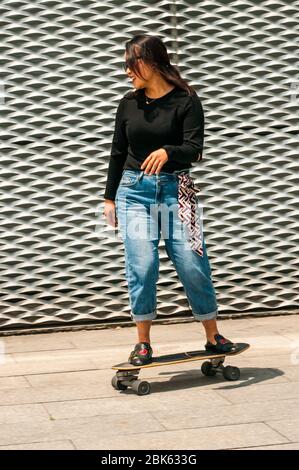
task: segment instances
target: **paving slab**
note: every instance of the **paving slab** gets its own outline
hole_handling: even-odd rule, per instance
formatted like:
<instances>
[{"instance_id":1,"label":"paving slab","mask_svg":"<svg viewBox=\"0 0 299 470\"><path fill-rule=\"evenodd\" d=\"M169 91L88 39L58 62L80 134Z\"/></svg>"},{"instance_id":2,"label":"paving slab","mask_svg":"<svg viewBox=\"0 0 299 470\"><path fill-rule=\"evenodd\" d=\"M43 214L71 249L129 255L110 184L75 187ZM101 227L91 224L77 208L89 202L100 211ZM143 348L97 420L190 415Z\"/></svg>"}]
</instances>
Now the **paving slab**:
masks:
<instances>
[{"instance_id":1,"label":"paving slab","mask_svg":"<svg viewBox=\"0 0 299 470\"><path fill-rule=\"evenodd\" d=\"M262 444L281 444L287 442L285 438L271 429L263 423L255 423L253 424L238 424L231 426L220 426L215 427L186 429L173 431L139 433L133 436L114 436L113 440L106 438L93 439L89 440L85 438L77 439L72 440L77 449L143 449L145 448L150 450L157 449L169 450L180 449L188 450L193 449L199 450L204 449L206 450L234 448Z\"/></svg>"},{"instance_id":2,"label":"paving slab","mask_svg":"<svg viewBox=\"0 0 299 470\"><path fill-rule=\"evenodd\" d=\"M268 425L273 429L279 431L280 434L288 438L290 441L295 442L299 442L299 418L294 416L293 418L287 419L267 420Z\"/></svg>"},{"instance_id":3,"label":"paving slab","mask_svg":"<svg viewBox=\"0 0 299 470\"><path fill-rule=\"evenodd\" d=\"M3 450L75 450L75 448L72 442L67 440L61 441L55 441L55 440L51 442L34 442L26 444L19 444L7 446L0 446L0 451Z\"/></svg>"},{"instance_id":4,"label":"paving slab","mask_svg":"<svg viewBox=\"0 0 299 470\"><path fill-rule=\"evenodd\" d=\"M91 440L101 440L110 437L111 442L117 436L123 436L136 435L139 429L145 429L149 432L154 433L165 430L149 412L131 413L125 413L118 414L110 414L93 417L58 420L24 422L21 427L20 424L4 424L1 426L0 445L22 444L36 442L50 442L60 440L62 441L80 439L84 437Z\"/></svg>"},{"instance_id":5,"label":"paving slab","mask_svg":"<svg viewBox=\"0 0 299 470\"><path fill-rule=\"evenodd\" d=\"M295 443L286 444L274 445L263 446L253 447L248 447L236 449L239 450L299 450L299 442Z\"/></svg>"},{"instance_id":6,"label":"paving slab","mask_svg":"<svg viewBox=\"0 0 299 470\"><path fill-rule=\"evenodd\" d=\"M0 425L8 423L17 423L28 422L35 421L33 422L49 420L49 414L43 406L39 404L31 404L29 405L0 406Z\"/></svg>"},{"instance_id":7,"label":"paving slab","mask_svg":"<svg viewBox=\"0 0 299 470\"><path fill-rule=\"evenodd\" d=\"M244 403L261 402L266 402L269 400L286 399L296 399L299 395L299 382L288 382L284 383L278 383L260 384L256 385L254 384L247 387L241 383L235 386L230 384L223 384L223 386L217 388L217 392L219 395L224 397L233 403Z\"/></svg>"}]
</instances>

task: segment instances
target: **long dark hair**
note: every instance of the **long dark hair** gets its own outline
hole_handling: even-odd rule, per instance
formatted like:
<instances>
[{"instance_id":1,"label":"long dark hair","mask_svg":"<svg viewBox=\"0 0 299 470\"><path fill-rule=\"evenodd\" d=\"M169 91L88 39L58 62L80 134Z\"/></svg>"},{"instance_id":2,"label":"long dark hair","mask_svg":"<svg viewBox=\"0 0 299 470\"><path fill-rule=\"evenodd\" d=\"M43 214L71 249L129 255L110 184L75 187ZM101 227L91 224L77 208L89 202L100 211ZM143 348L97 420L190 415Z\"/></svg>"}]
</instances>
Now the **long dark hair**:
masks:
<instances>
[{"instance_id":1,"label":"long dark hair","mask_svg":"<svg viewBox=\"0 0 299 470\"><path fill-rule=\"evenodd\" d=\"M166 81L187 91L189 95L195 94L194 88L188 84L186 80L181 77L178 67L170 63L169 56L166 47L160 38L157 36L145 34L138 34L125 43L126 61L129 67L135 74L143 79L138 63L138 58L142 58L145 64L154 67L163 77ZM139 91L136 89L135 93Z\"/></svg>"}]
</instances>

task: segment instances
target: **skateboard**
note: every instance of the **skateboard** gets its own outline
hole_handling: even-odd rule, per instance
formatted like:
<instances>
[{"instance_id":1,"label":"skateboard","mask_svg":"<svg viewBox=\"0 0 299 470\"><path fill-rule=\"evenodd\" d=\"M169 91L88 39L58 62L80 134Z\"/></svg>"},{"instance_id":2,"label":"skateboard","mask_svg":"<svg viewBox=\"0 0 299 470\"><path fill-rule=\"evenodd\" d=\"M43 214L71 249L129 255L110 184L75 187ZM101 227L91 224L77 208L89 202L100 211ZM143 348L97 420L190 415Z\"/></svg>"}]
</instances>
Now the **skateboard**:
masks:
<instances>
[{"instance_id":1,"label":"skateboard","mask_svg":"<svg viewBox=\"0 0 299 470\"><path fill-rule=\"evenodd\" d=\"M192 361L201 360L205 360L201 367L202 373L206 376L215 376L217 372L221 372L226 380L234 381L240 379L240 371L238 367L228 366L223 366L226 356L231 356L239 354L248 349L250 345L246 343L235 343L234 349L227 353L212 353L205 350L199 350L152 357L152 362L148 364L144 365L135 366L127 362L114 365L112 369L117 371L111 382L114 389L119 390L125 390L129 387L139 395L148 395L151 391L151 385L146 381L138 380L138 375L141 369Z\"/></svg>"}]
</instances>

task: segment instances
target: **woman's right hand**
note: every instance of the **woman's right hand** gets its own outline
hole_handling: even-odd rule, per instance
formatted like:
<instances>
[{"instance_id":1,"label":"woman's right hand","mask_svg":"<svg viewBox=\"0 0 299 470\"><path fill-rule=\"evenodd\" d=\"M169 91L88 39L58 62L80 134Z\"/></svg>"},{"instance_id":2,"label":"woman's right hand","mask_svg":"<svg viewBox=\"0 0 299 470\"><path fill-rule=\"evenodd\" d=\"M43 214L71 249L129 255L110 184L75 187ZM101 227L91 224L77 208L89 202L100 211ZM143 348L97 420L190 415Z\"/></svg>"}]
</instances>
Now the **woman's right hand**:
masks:
<instances>
[{"instance_id":1,"label":"woman's right hand","mask_svg":"<svg viewBox=\"0 0 299 470\"><path fill-rule=\"evenodd\" d=\"M118 222L117 218L116 213L115 201L107 199L105 199L104 202L104 211L103 216L106 220L107 224L113 226L111 227L116 227L118 226Z\"/></svg>"}]
</instances>

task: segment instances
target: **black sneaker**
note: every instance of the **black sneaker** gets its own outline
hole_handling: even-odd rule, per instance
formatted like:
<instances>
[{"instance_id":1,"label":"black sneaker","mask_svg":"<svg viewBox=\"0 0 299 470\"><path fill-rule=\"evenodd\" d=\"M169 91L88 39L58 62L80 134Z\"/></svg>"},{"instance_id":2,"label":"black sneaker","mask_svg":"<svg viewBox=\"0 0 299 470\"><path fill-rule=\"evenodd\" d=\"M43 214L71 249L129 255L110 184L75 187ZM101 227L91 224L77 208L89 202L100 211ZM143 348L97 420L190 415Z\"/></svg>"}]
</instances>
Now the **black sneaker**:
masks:
<instances>
[{"instance_id":1,"label":"black sneaker","mask_svg":"<svg viewBox=\"0 0 299 470\"><path fill-rule=\"evenodd\" d=\"M133 365L139 366L140 365L144 365L148 364L152 362L152 357L153 351L149 343L145 342L141 342L136 344L134 349L130 354L128 361Z\"/></svg>"},{"instance_id":2,"label":"black sneaker","mask_svg":"<svg viewBox=\"0 0 299 470\"><path fill-rule=\"evenodd\" d=\"M209 341L206 343L205 348L208 352L219 353L223 353L232 352L236 349L236 345L232 342L221 335L219 334L215 334L214 336L216 343L215 345L213 344Z\"/></svg>"}]
</instances>

